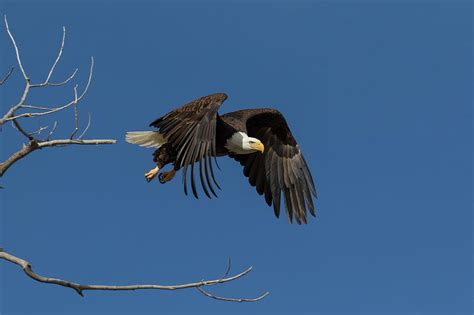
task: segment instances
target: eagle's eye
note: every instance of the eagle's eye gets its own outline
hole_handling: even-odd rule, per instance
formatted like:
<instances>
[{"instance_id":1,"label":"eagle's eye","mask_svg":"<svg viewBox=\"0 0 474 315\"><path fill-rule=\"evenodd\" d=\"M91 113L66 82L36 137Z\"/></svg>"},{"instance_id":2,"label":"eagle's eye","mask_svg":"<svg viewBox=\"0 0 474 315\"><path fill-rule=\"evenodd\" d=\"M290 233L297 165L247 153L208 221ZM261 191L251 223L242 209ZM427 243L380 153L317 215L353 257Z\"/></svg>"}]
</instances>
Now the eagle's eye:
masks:
<instances>
[{"instance_id":1,"label":"eagle's eye","mask_svg":"<svg viewBox=\"0 0 474 315\"><path fill-rule=\"evenodd\" d=\"M251 140L248 142L251 144L255 144L255 141Z\"/></svg>"}]
</instances>

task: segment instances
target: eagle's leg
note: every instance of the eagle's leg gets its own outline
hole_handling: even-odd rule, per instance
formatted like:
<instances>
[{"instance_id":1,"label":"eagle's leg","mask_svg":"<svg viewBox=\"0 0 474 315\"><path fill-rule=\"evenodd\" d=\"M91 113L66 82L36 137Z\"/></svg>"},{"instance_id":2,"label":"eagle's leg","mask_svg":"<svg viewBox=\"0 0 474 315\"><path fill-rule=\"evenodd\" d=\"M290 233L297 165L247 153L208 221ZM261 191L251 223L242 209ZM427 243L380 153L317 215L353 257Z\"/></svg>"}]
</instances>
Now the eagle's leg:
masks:
<instances>
[{"instance_id":1,"label":"eagle's leg","mask_svg":"<svg viewBox=\"0 0 474 315\"><path fill-rule=\"evenodd\" d=\"M163 168L168 164L174 162L176 159L176 152L170 143L165 143L156 150L153 154L153 161L156 163L157 167L151 170L145 176L147 181L151 181L157 174L159 178L160 183L165 183L172 180L176 173L174 169L169 172L165 172L158 174L158 171Z\"/></svg>"},{"instance_id":2,"label":"eagle's leg","mask_svg":"<svg viewBox=\"0 0 474 315\"><path fill-rule=\"evenodd\" d=\"M145 174L145 179L146 177L147 182L149 182L155 178L158 173L159 169L159 168L157 165L156 167L150 170L150 171Z\"/></svg>"},{"instance_id":3,"label":"eagle's leg","mask_svg":"<svg viewBox=\"0 0 474 315\"><path fill-rule=\"evenodd\" d=\"M164 184L165 183L170 181L174 178L176 174L176 170L174 169L168 172L163 172L159 174L159 179L160 183Z\"/></svg>"}]
</instances>

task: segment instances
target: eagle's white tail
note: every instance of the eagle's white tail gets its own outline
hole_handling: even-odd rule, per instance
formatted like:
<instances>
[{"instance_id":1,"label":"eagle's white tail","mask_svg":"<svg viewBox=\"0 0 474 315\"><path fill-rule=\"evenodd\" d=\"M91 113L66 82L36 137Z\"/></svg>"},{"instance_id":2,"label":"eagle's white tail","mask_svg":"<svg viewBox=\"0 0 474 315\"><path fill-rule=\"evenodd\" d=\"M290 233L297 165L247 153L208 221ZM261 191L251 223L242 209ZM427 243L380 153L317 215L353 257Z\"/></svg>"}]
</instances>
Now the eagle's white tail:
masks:
<instances>
[{"instance_id":1,"label":"eagle's white tail","mask_svg":"<svg viewBox=\"0 0 474 315\"><path fill-rule=\"evenodd\" d=\"M152 148L153 147L158 148L167 142L163 135L156 131L132 131L126 133L126 141L129 143L138 145L144 147Z\"/></svg>"}]
</instances>

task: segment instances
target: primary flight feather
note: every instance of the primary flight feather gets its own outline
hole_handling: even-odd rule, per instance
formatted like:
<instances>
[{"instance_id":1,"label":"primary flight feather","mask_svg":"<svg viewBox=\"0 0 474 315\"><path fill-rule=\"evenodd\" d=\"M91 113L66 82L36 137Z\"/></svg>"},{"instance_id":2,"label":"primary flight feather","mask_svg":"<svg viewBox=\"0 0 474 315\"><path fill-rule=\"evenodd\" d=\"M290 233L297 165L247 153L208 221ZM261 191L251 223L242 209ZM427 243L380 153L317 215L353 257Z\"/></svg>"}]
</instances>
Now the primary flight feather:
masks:
<instances>
[{"instance_id":1,"label":"primary flight feather","mask_svg":"<svg viewBox=\"0 0 474 315\"><path fill-rule=\"evenodd\" d=\"M158 175L160 182L165 183L171 180L181 168L183 172L184 192L188 193L187 174L190 168L191 189L194 196L198 198L194 173L197 166L201 186L207 197L216 196L215 187L219 188L214 172L213 165L217 163L216 157L228 156L239 162L244 168L243 172L260 195L264 195L266 201L269 206L273 205L275 215L279 217L282 198L290 224L294 218L298 224L307 223L307 208L311 215L315 216L313 197L318 197L310 171L301 151L289 128L283 115L275 109L247 109L219 115L218 110L227 97L223 92L199 98L153 121L150 125L158 129L154 131L128 132L126 136L126 142L156 149L152 157L157 166L144 175L149 182ZM173 164L173 171L158 174L159 170L169 163Z\"/></svg>"}]
</instances>

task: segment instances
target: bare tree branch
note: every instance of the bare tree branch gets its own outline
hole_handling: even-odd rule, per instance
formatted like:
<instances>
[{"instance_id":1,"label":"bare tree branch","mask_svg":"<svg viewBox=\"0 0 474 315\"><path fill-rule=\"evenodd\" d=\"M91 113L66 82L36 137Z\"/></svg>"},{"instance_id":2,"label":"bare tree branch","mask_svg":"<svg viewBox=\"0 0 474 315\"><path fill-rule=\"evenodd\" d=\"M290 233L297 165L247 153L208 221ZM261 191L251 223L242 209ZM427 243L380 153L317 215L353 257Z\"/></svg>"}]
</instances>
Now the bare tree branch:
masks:
<instances>
[{"instance_id":1,"label":"bare tree branch","mask_svg":"<svg viewBox=\"0 0 474 315\"><path fill-rule=\"evenodd\" d=\"M88 140L66 139L62 139L60 140L52 140L41 142L38 143L39 148L70 145L96 145L113 144L117 143L115 139L96 139Z\"/></svg>"},{"instance_id":2,"label":"bare tree branch","mask_svg":"<svg viewBox=\"0 0 474 315\"><path fill-rule=\"evenodd\" d=\"M197 290L204 295L210 298L222 301L231 302L236 302L240 303L245 302L255 302L259 301L263 299L268 295L269 295L269 292L266 292L258 297L249 299L250 298L230 298L218 296L212 294L206 291L201 287L196 287ZM227 269L220 279L221 280L227 278L231 270L231 260L229 257Z\"/></svg>"},{"instance_id":3,"label":"bare tree branch","mask_svg":"<svg viewBox=\"0 0 474 315\"><path fill-rule=\"evenodd\" d=\"M59 51L57 57L52 65L44 82L39 84L31 84L24 68L16 41L10 30L6 14L4 19L6 30L9 36L16 54L16 59L25 80L25 87L18 103L10 108L0 120L0 126L4 125L6 122L11 121L15 129L17 130L28 139L28 144L5 160L0 166L0 177L15 163L27 155L36 150L46 147L73 145L87 145L112 144L117 141L110 139L89 140L73 139L78 131L78 112L77 105L83 99L89 88L92 80L94 64L94 60L92 56L88 79L85 88L79 96L77 90L77 83L74 88L74 99L70 102L62 106L52 107L47 107L31 105L26 105L25 102L28 96L30 89L34 87L44 87L50 85L61 85L65 84L73 78L77 72L77 68L71 76L61 83L51 83L50 81L55 69L61 58L64 48L66 30L63 26L63 34ZM50 115L63 110L74 105L74 129L70 138L62 140L50 140L57 127L57 121L54 125L45 141L37 139L33 136L44 130L44 127L34 132L28 132L19 123L19 118L29 118ZM30 109L35 111L18 114L15 113L21 109ZM90 124L90 116L89 122L81 137L85 134ZM11 75L12 69L3 81L3 82Z\"/></svg>"},{"instance_id":4,"label":"bare tree branch","mask_svg":"<svg viewBox=\"0 0 474 315\"><path fill-rule=\"evenodd\" d=\"M34 151L47 147L57 147L69 145L94 145L115 144L117 140L109 139L80 140L74 139L62 139L60 140L55 140L43 141L33 140L31 141L21 149L9 157L4 162L0 163L0 177L2 177L9 168L15 163Z\"/></svg>"},{"instance_id":5,"label":"bare tree branch","mask_svg":"<svg viewBox=\"0 0 474 315\"><path fill-rule=\"evenodd\" d=\"M58 83L51 83L50 80L53 73L57 65L61 58L64 47L65 37L66 31L64 26L63 29L63 34L60 48L57 56L44 82L39 84L31 84L30 79L27 75L22 62L16 41L10 30L6 15L4 15L4 19L6 30L9 36L16 54L16 59L25 80L25 87L22 96L17 104L11 107L5 115L0 120L0 127L8 121L14 121L20 118L41 116L48 115L61 111L71 106L75 106L78 102L82 100L89 88L91 83L93 72L94 60L91 56L91 65L88 80L85 88L81 95L77 97L72 101L62 106L58 106L54 108L46 109L46 107L41 108L33 105L26 105L24 104L31 88L50 86L58 86L66 84L74 77L78 70L77 68L70 77L68 77L65 81ZM15 112L24 108L42 110L42 112L29 112L15 115ZM15 124L16 128L31 140L30 134L23 130L16 121ZM12 71L7 76L2 82L3 83L8 78Z\"/></svg>"},{"instance_id":6,"label":"bare tree branch","mask_svg":"<svg viewBox=\"0 0 474 315\"><path fill-rule=\"evenodd\" d=\"M74 77L78 70L78 68L76 68L74 72L67 79L62 82L58 83L51 83L50 80L56 66L60 60L64 49L65 39L66 33L66 29L63 25L63 34L60 48L58 54L58 55L49 72L47 77L43 83L37 84L32 84L31 86L32 88L48 86L59 86L67 84L70 80Z\"/></svg>"},{"instance_id":7,"label":"bare tree branch","mask_svg":"<svg viewBox=\"0 0 474 315\"><path fill-rule=\"evenodd\" d=\"M243 271L233 276L211 280L202 280L198 282L193 282L189 283L172 285L150 284L122 285L96 285L82 284L60 279L46 277L33 272L31 264L27 261L1 250L0 253L0 258L15 264L21 267L26 275L39 282L57 285L73 289L80 295L83 296L83 291L90 290L122 291L145 290L149 289L158 290L177 290L195 288L201 289L203 287L216 285L230 282L245 276L252 271L252 266ZM254 299L246 299L224 298L211 295L204 291L202 293L212 298L225 301L238 302L255 302L264 298L269 294L268 292Z\"/></svg>"},{"instance_id":8,"label":"bare tree branch","mask_svg":"<svg viewBox=\"0 0 474 315\"><path fill-rule=\"evenodd\" d=\"M10 108L10 109L0 120L0 127L8 121L10 117L14 116L15 111L19 109L25 101L27 97L30 87L30 80L25 71L20 56L18 47L14 38L9 28L7 17L8 16L4 15L4 19L6 30L9 36L14 48L16 55L17 62L20 68L24 78L26 82L24 90L21 98L18 104ZM16 128L24 135L31 140L32 138L19 124L15 119L12 119L14 123Z\"/></svg>"}]
</instances>

